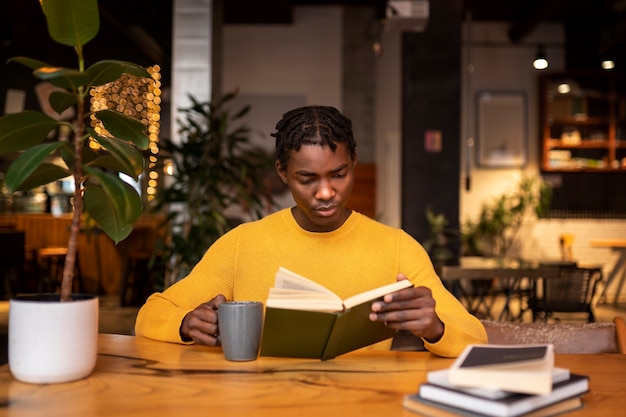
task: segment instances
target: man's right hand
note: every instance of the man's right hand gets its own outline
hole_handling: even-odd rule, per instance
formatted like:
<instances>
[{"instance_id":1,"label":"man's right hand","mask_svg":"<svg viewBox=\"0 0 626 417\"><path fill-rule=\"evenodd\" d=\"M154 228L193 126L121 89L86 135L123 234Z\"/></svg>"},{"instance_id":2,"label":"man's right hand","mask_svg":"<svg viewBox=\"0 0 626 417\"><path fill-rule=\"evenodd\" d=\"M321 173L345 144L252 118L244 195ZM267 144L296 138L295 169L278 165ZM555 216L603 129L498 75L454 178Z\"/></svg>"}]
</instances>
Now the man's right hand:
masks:
<instances>
[{"instance_id":1,"label":"man's right hand","mask_svg":"<svg viewBox=\"0 0 626 417\"><path fill-rule=\"evenodd\" d=\"M185 316L180 327L180 334L183 341L192 341L198 344L213 346L220 346L218 322L218 306L227 300L224 296L220 294L215 297L208 302L201 304Z\"/></svg>"}]
</instances>

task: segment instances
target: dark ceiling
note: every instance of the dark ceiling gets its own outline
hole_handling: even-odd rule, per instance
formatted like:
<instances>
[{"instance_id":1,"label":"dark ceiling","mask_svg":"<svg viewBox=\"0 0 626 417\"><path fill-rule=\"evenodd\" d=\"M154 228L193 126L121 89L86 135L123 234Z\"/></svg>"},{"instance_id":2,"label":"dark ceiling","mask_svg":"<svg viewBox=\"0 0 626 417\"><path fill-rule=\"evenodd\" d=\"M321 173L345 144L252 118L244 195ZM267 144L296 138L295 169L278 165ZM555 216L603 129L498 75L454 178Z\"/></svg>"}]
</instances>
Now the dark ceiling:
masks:
<instances>
[{"instance_id":1,"label":"dark ceiling","mask_svg":"<svg viewBox=\"0 0 626 417\"><path fill-rule=\"evenodd\" d=\"M562 22L566 29L566 62L568 69L597 68L598 58L604 54L612 54L618 65L626 58L626 0L468 0L465 4L466 9L472 12L473 21L504 21L510 23L509 36L512 41L520 42L541 22ZM116 59L127 59L145 65L160 64L166 73L169 67L172 12L172 0L99 0L102 23L100 34L87 49L97 60L100 53ZM0 15L0 58L5 62L10 56L25 55L36 57L45 61L48 53L52 63L65 53L70 60L74 57L71 50L59 53L42 29L45 25L37 0L3 0ZM383 17L387 0L223 0L224 23L289 24L292 20L294 7L300 5L365 5L373 7Z\"/></svg>"},{"instance_id":2,"label":"dark ceiling","mask_svg":"<svg viewBox=\"0 0 626 417\"><path fill-rule=\"evenodd\" d=\"M509 23L509 38L514 42L522 42L527 35L541 23L563 23L566 34L566 57L568 69L597 69L600 57L611 56L618 64L621 60L626 67L626 0L465 0L464 5L465 11L470 11L473 21L503 21ZM224 0L224 21L228 23L290 23L292 16L293 7L299 5L339 4L346 5L370 5L376 9L379 16L384 17L388 0Z\"/></svg>"}]
</instances>

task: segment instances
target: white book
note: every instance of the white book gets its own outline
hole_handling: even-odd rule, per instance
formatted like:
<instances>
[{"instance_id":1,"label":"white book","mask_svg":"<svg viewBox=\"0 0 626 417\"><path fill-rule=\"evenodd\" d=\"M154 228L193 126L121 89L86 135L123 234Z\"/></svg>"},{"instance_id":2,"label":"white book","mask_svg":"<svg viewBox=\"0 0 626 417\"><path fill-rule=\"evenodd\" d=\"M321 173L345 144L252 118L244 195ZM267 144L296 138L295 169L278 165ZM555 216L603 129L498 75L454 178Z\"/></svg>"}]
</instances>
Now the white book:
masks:
<instances>
[{"instance_id":1,"label":"white book","mask_svg":"<svg viewBox=\"0 0 626 417\"><path fill-rule=\"evenodd\" d=\"M428 372L427 377L428 382L439 386L451 388L477 396L492 399L500 399L517 394L515 392L502 390L503 389L495 389L476 387L460 387L450 383L449 380L449 369L441 369L443 370L432 371ZM570 373L569 369L556 367L552 371L552 384L564 381L570 379Z\"/></svg>"},{"instance_id":2,"label":"white book","mask_svg":"<svg viewBox=\"0 0 626 417\"><path fill-rule=\"evenodd\" d=\"M552 344L538 344L534 345L469 345L455 361L449 369L449 382L454 385L462 387L496 389L518 393L537 394L548 394L552 389L552 371L554 367L554 353Z\"/></svg>"}]
</instances>

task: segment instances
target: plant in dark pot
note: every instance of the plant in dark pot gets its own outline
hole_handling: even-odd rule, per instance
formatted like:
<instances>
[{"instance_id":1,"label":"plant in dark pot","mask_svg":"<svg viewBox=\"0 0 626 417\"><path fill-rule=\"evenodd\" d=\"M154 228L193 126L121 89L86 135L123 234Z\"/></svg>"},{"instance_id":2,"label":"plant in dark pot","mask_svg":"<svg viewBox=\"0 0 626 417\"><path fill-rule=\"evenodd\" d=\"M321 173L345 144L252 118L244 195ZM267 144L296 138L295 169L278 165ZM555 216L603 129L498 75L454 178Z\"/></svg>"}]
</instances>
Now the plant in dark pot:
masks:
<instances>
[{"instance_id":1,"label":"plant in dark pot","mask_svg":"<svg viewBox=\"0 0 626 417\"><path fill-rule=\"evenodd\" d=\"M32 70L35 77L56 87L48 99L51 108L59 114L72 107L76 116L73 122L63 121L41 112L28 110L0 117L0 153L15 158L5 174L5 183L11 192L29 190L70 176L74 180L73 213L60 293L13 297L10 301L9 324L9 367L17 380L34 383L53 383L70 381L88 376L94 369L97 353L98 315L98 298L94 295L72 294L77 244L83 215L88 215L116 244L130 234L134 222L142 212L142 201L135 189L120 178L120 172L137 179L143 170L144 160L142 151L150 145L145 126L140 122L115 111L107 109L91 113L87 109L91 88L115 81L123 74L147 78L151 76L144 68L132 63L112 60L100 61L86 67L82 48L99 32L100 22L97 0L40 0L50 36L56 42L74 49L78 63L77 68L56 67L31 58L17 57L10 60L9 65L20 64ZM49 141L47 136L58 128L71 131L67 140ZM96 151L89 146L90 140L99 144ZM92 127L92 121L101 123L104 129Z\"/></svg>"},{"instance_id":2,"label":"plant in dark pot","mask_svg":"<svg viewBox=\"0 0 626 417\"><path fill-rule=\"evenodd\" d=\"M179 109L180 115L179 124L180 142L174 143L165 141L160 145L163 153L169 155L172 171L168 183L156 199L155 210L169 212L165 226L168 230L167 237L161 244L161 256L167 260L166 287L186 276L211 244L235 225L245 220L231 217L233 208L252 219L261 217L268 204L272 204L272 187L269 183L272 178L278 179L274 166L274 157L253 142L250 129L242 120L250 109L248 105L235 109L234 101L237 95L235 90L209 102L202 102L189 95L190 106Z\"/></svg>"}]
</instances>

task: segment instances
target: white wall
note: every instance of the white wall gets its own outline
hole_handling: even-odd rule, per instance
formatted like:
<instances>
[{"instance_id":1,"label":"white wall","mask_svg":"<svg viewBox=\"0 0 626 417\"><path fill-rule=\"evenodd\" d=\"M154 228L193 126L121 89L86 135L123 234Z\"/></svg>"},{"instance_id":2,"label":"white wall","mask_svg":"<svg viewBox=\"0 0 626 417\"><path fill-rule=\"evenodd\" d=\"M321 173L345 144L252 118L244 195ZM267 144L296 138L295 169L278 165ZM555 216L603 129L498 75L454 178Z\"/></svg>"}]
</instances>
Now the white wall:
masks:
<instances>
[{"instance_id":1,"label":"white wall","mask_svg":"<svg viewBox=\"0 0 626 417\"><path fill-rule=\"evenodd\" d=\"M377 59L376 76L376 136L377 140L376 149L377 179L377 207L378 219L385 224L397 227L401 227L401 135L402 93L401 54L401 32L387 29L383 34L382 43L382 55Z\"/></svg>"},{"instance_id":2,"label":"white wall","mask_svg":"<svg viewBox=\"0 0 626 417\"><path fill-rule=\"evenodd\" d=\"M342 21L342 8L330 7L294 7L294 24L276 25L224 25L223 42L223 92L238 88L242 94L304 96L308 105L321 104L340 107L341 103Z\"/></svg>"},{"instance_id":3,"label":"white wall","mask_svg":"<svg viewBox=\"0 0 626 417\"><path fill-rule=\"evenodd\" d=\"M476 216L483 201L500 194L515 186L524 173L532 175L538 173L539 150L538 125L538 77L540 73L531 66L537 51L535 45L540 42L552 44L562 44L564 35L560 25L544 25L533 32L519 45L513 45L508 41L506 24L481 24L473 23L471 49L468 54L467 29L463 29L462 73L463 77L461 138L462 152L462 172L465 177L468 164L468 152L471 157L469 162L470 168L471 188L469 192L463 187L460 191L460 196L462 219ZM475 94L480 91L514 91L526 93L528 107L527 111L528 155L528 165L522 169L498 169L477 167L475 163L475 148L469 151L466 145L468 137L476 140L476 123ZM546 51L549 58L550 70L561 70L564 66L564 51L562 47L551 47ZM473 73L468 70L469 64L473 64Z\"/></svg>"},{"instance_id":4,"label":"white wall","mask_svg":"<svg viewBox=\"0 0 626 417\"><path fill-rule=\"evenodd\" d=\"M524 174L538 174L539 146L538 71L534 70L531 64L536 52L535 47L505 46L507 24L476 24L472 26L473 38L471 56L475 71L469 75L467 69L468 54L464 47L462 70L464 74L462 104L462 127L463 165L462 172L466 173L468 149L465 145L467 137L475 137L474 109L468 106L468 95L473 101L475 92L483 90L506 91L525 91L528 98L528 121L529 165L522 169L487 169L471 166L471 190L460 189L460 203L461 223L467 218L475 218L483 201L487 201L511 189ZM626 234L626 222L622 220L586 219L535 219L526 223L520 232L516 249L521 256L528 258L551 258L556 259L560 257L559 234L572 233L575 237L573 248L574 257L581 263L603 264L606 272L610 271L618 255L609 249L590 248L589 240L597 238L623 238ZM524 39L524 43L545 43L553 46L546 48L551 72L565 69L564 49L558 45L564 43L564 35L561 25L542 25ZM468 125L468 113L470 113L470 124Z\"/></svg>"},{"instance_id":5,"label":"white wall","mask_svg":"<svg viewBox=\"0 0 626 417\"><path fill-rule=\"evenodd\" d=\"M271 102L271 96L300 97L307 104L326 104L341 108L341 61L342 8L333 6L302 6L294 8L294 23L290 25L224 25L223 92L238 87L242 94L258 95ZM473 36L472 59L475 69L470 79L467 78L467 53L462 51L463 92L462 97L461 144L473 133L473 124L468 125L467 114L474 118L473 109L467 107L467 97L474 97L476 90L525 91L528 99L528 121L529 165L522 169L487 169L471 166L471 190L459 189L461 221L477 214L482 203L512 188L525 173L538 173L539 148L537 71L530 65L536 53L534 46L507 45L506 24L482 24L473 23L472 28ZM378 168L377 211L382 222L395 226L401 225L400 195L401 87L401 33L387 31L383 37L383 54L377 61L376 160ZM623 238L626 234L626 222L617 220L550 219L529 222L522 228L517 250L521 256L536 258L558 258L560 254L558 239L560 233L566 232L575 234L574 255L580 262L604 264L608 272L617 256L608 249L590 248L589 240L595 238ZM557 25L546 25L536 29L523 43L546 42L551 71L564 69L564 50L558 44L564 41L563 29ZM467 147L463 146L462 175L466 172Z\"/></svg>"}]
</instances>

